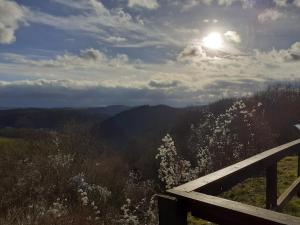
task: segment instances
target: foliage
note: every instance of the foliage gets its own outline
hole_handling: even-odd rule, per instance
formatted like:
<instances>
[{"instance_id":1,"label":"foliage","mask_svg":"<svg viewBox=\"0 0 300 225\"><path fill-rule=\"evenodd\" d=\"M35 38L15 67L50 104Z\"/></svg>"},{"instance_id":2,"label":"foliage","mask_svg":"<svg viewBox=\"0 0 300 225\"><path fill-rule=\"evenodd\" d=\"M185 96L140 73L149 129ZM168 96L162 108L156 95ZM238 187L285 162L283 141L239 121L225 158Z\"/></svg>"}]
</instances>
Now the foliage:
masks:
<instances>
[{"instance_id":1,"label":"foliage","mask_svg":"<svg viewBox=\"0 0 300 225\"><path fill-rule=\"evenodd\" d=\"M94 178L96 174L91 174L85 175L84 172L88 172L85 163L80 163L84 160L92 161L93 160L80 158L75 153L71 154L66 151L64 143L60 135L53 133L49 135L47 140L36 140L34 145L23 140L22 145L9 146L1 145L0 168L1 166L0 178L2 181L0 187L1 201L0 199L1 217L1 224L89 224L111 224L112 216L112 212L117 211L118 205L114 205L111 196L111 191L105 185L92 183L93 179L97 183L97 179ZM100 157L100 154L97 159L102 161Z\"/></svg>"},{"instance_id":2,"label":"foliage","mask_svg":"<svg viewBox=\"0 0 300 225\"><path fill-rule=\"evenodd\" d=\"M0 224L9 225L29 224L46 225L70 224L75 225L157 225L158 221L156 194L248 157L292 138L292 124L299 122L300 89L276 87L253 97L238 100L226 99L205 107L194 108L190 111L161 107L154 108L146 107L127 112L116 117L127 126L132 125L139 134L137 142L119 142L126 151L113 151L111 146L107 147L95 134L95 127L75 121L63 124L60 130L44 130L5 128L2 132L8 137L18 137L18 139L0 138ZM223 196L227 198L261 206L264 201L264 178L256 177L239 184ZM288 158L279 164L279 180L279 189L280 193L295 177L295 171L289 172L297 166L294 158ZM298 216L299 199L295 199L284 210ZM170 129L171 125L179 118L182 129ZM121 135L124 132L121 127L116 126L110 131ZM131 122L148 110L154 111L141 118L137 123ZM203 223L190 216L189 220L190 224L205 224ZM166 127L162 125L168 113L174 115L167 120ZM160 115L157 120L151 120L152 113ZM145 129L140 126L144 119L148 121ZM160 144L160 137L167 133L163 138ZM153 126L160 126L153 131ZM127 134L134 136L135 132ZM119 138L112 140L118 142Z\"/></svg>"},{"instance_id":3,"label":"foliage","mask_svg":"<svg viewBox=\"0 0 300 225\"><path fill-rule=\"evenodd\" d=\"M190 150L194 155L197 160L193 167L190 161L186 160L179 156L172 138L168 133L162 140L163 144L158 149L158 153L155 158L159 160L158 176L167 189L197 178L202 174L205 174L248 157L263 150L257 144L255 140L256 136L261 135L262 128L268 125L259 117L263 117L263 111L262 103L259 102L250 107L245 104L243 100L236 100L225 112L218 115L208 112L202 117L202 121L197 125L191 125L191 134L188 145ZM265 131L264 136L265 139L270 136Z\"/></svg>"},{"instance_id":4,"label":"foliage","mask_svg":"<svg viewBox=\"0 0 300 225\"><path fill-rule=\"evenodd\" d=\"M180 184L181 183L186 182L196 177L192 170L190 161L184 160L178 156L175 145L173 140L168 133L162 140L163 144L158 149L158 154L156 155L156 159L160 160L160 166L158 172L158 176L161 181L165 184L165 188L169 189Z\"/></svg>"},{"instance_id":5,"label":"foliage","mask_svg":"<svg viewBox=\"0 0 300 225\"><path fill-rule=\"evenodd\" d=\"M208 173L208 172L219 169L223 167L256 154L266 149L273 144L271 133L267 123L264 118L264 113L263 104L260 102L255 103L251 106L246 104L243 100L237 100L223 113L216 115L210 112L207 112L198 125L191 125L191 136L189 140L189 149L197 155L197 163L200 174ZM260 135L264 135L263 145L257 141Z\"/></svg>"}]
</instances>

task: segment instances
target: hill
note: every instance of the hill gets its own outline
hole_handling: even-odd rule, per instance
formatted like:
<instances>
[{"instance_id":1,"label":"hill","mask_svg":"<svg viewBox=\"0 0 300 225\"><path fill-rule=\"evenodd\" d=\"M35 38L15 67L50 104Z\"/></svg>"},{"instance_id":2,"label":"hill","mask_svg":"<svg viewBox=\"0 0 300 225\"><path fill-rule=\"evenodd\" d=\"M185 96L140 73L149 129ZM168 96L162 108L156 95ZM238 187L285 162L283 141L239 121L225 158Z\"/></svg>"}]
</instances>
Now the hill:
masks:
<instances>
[{"instance_id":1,"label":"hill","mask_svg":"<svg viewBox=\"0 0 300 225\"><path fill-rule=\"evenodd\" d=\"M170 130L178 120L179 116L183 114L187 110L182 108L173 108L168 106L160 105L157 106L142 106L127 110L105 120L96 127L95 128L102 138L104 138L109 143L119 147L126 145L135 139L146 138L150 136L160 136L166 132L169 132Z\"/></svg>"},{"instance_id":2,"label":"hill","mask_svg":"<svg viewBox=\"0 0 300 225\"><path fill-rule=\"evenodd\" d=\"M55 108L51 109L37 108L31 108L9 109L0 110L0 128L11 127L15 128L52 129L58 129L66 123L70 121L75 121L78 123L95 123L100 122L104 120L109 117L128 109L130 107L124 106L119 106L114 106L101 107L89 108Z\"/></svg>"}]
</instances>

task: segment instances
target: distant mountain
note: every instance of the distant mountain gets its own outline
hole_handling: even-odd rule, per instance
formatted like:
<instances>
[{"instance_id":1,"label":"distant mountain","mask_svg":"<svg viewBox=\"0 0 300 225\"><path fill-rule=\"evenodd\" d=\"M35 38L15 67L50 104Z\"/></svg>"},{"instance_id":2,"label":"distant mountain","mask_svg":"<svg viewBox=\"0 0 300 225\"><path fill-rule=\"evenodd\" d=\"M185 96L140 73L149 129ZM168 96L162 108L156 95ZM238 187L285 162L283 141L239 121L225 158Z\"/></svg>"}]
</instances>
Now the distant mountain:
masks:
<instances>
[{"instance_id":1,"label":"distant mountain","mask_svg":"<svg viewBox=\"0 0 300 225\"><path fill-rule=\"evenodd\" d=\"M110 105L112 106L99 107L89 108L85 109L86 111L96 113L100 113L105 114L109 116L113 116L119 113L130 109L132 107L121 105ZM83 109L84 111L84 108Z\"/></svg>"},{"instance_id":2,"label":"distant mountain","mask_svg":"<svg viewBox=\"0 0 300 225\"><path fill-rule=\"evenodd\" d=\"M118 148L128 148L128 145L132 144L133 142L145 140L149 143L149 139L150 140L156 141L161 139L163 135L169 132L176 127L176 124L181 121L184 116L189 112L190 112L192 108L175 108L163 105L153 106L144 105L144 106L136 107L122 112L116 115L105 120L100 124L96 128L96 133L99 133L100 137L105 140L111 145ZM199 109L199 107L195 107L195 109Z\"/></svg>"},{"instance_id":3,"label":"distant mountain","mask_svg":"<svg viewBox=\"0 0 300 225\"><path fill-rule=\"evenodd\" d=\"M8 127L25 128L38 128L55 129L59 128L69 121L74 121L80 123L98 123L125 110L130 108L126 106L116 105L114 106L101 107L89 108L55 108L51 109L33 108L7 109L0 110L0 128Z\"/></svg>"}]
</instances>

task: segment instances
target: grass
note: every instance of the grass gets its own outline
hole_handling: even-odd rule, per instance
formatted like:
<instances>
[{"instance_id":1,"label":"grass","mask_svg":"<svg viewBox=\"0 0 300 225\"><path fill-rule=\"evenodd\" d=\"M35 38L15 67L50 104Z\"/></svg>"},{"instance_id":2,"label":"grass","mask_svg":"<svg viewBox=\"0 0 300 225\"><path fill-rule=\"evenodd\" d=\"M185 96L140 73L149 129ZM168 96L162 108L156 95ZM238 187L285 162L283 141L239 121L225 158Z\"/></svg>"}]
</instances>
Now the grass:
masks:
<instances>
[{"instance_id":1,"label":"grass","mask_svg":"<svg viewBox=\"0 0 300 225\"><path fill-rule=\"evenodd\" d=\"M9 144L15 141L16 140L12 138L0 137L0 145L4 145Z\"/></svg>"},{"instance_id":2,"label":"grass","mask_svg":"<svg viewBox=\"0 0 300 225\"><path fill-rule=\"evenodd\" d=\"M232 200L255 206L265 208L265 188L266 184L265 179L262 175L262 177L250 178L239 184L235 186L229 191L222 194L221 197ZM277 166L278 174L278 196L283 193L286 188L288 188L297 177L297 165L298 167L297 157L291 156L292 157L287 157L278 162L278 168ZM282 212L291 215L295 216L300 217L300 199L296 195L285 207ZM207 224L207 222L197 219L189 215L189 225L200 225Z\"/></svg>"},{"instance_id":3,"label":"grass","mask_svg":"<svg viewBox=\"0 0 300 225\"><path fill-rule=\"evenodd\" d=\"M6 144L12 140L11 138L0 137L0 144Z\"/></svg>"}]
</instances>

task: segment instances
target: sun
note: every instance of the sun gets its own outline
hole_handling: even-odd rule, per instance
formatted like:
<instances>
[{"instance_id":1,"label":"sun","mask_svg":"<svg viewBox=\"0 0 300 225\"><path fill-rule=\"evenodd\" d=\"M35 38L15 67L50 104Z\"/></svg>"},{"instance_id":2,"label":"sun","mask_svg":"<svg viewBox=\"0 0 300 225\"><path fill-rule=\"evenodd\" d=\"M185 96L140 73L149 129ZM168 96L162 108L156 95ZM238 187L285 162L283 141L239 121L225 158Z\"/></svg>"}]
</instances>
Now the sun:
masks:
<instances>
[{"instance_id":1,"label":"sun","mask_svg":"<svg viewBox=\"0 0 300 225\"><path fill-rule=\"evenodd\" d=\"M215 50L220 49L223 45L223 39L220 33L216 32L211 32L213 33L210 33L202 39L202 43L204 47L206 47L210 49L217 49Z\"/></svg>"}]
</instances>

